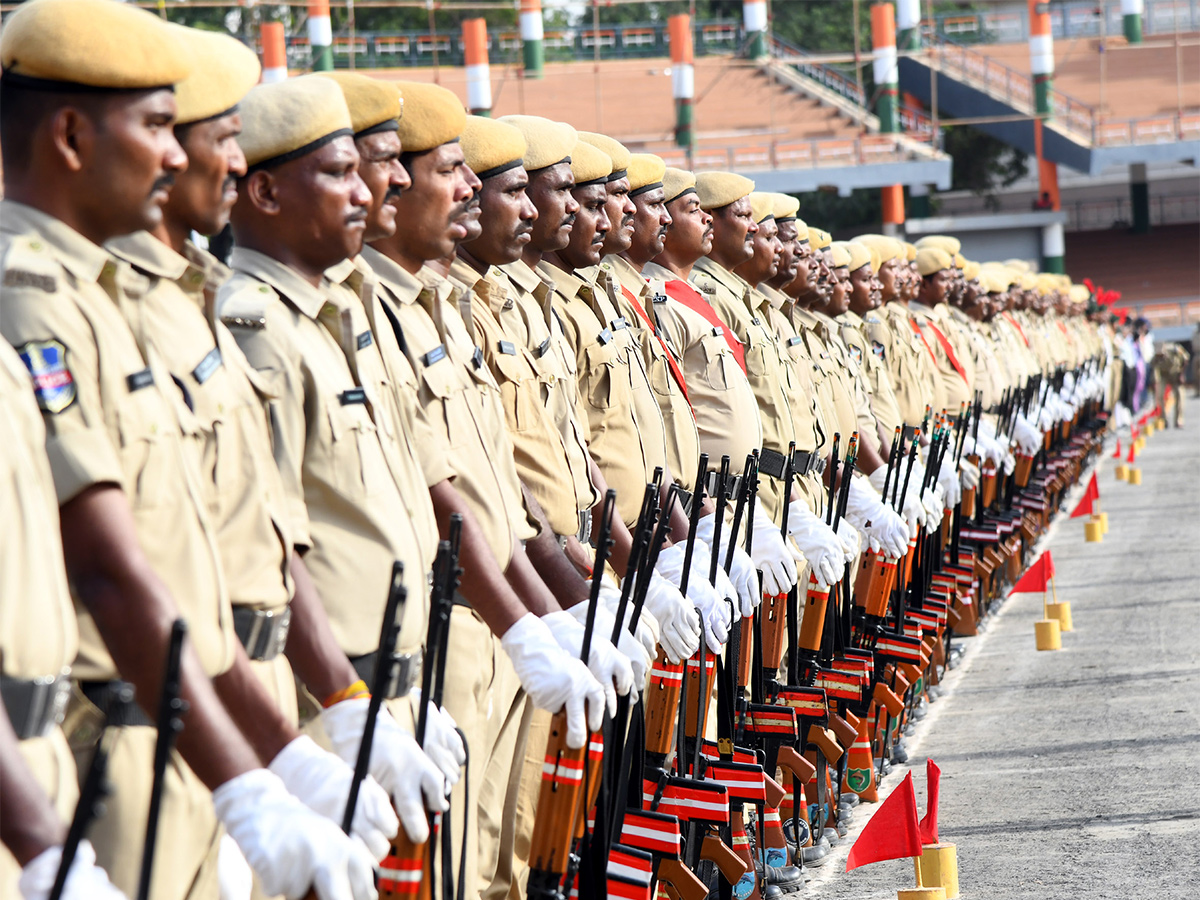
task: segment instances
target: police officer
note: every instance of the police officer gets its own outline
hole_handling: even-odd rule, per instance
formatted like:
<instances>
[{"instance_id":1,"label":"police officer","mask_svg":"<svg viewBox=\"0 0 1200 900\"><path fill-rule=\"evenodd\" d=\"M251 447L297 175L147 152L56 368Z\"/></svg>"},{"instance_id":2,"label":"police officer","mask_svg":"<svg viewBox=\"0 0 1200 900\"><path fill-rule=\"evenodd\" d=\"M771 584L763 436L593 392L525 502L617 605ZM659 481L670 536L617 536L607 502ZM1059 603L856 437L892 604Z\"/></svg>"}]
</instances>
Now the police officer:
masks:
<instances>
[{"instance_id":1,"label":"police officer","mask_svg":"<svg viewBox=\"0 0 1200 900\"><path fill-rule=\"evenodd\" d=\"M143 709L154 709L170 622L182 613L190 625L181 668L182 691L190 709L166 778L159 827L161 853L152 890L164 898L215 894L217 838L223 823L269 891L299 895L315 883L318 891L367 896L371 889L371 856L326 819L309 811L293 794L320 808L320 792L259 769L266 745L289 746L292 733L269 726L248 740L210 682L245 659L236 641L209 518L201 493L191 424L182 416L169 373L153 345L139 343L120 315L123 306L138 302L123 289L130 272L98 245L121 234L159 226L168 186L187 161L171 131L177 105L170 88L189 74L188 51L159 20L138 10L85 0L47 0L12 15L1 39L5 192L2 230L4 263L3 330L32 373L60 505L64 557L84 611L75 675L80 681L66 729L85 758L93 750L103 709L114 699L117 673L134 682ZM109 760L109 774L117 789L107 805L110 827L95 835L98 858L118 885L131 892L137 884L156 737L152 722L140 710L127 714ZM334 788L349 783L349 768L330 756L313 761L308 775ZM377 822L359 819L359 833L376 844L390 828L384 799ZM97 50L96 35L111 35L108 52ZM119 49L132 41L141 52L127 55Z\"/></svg>"}]
</instances>

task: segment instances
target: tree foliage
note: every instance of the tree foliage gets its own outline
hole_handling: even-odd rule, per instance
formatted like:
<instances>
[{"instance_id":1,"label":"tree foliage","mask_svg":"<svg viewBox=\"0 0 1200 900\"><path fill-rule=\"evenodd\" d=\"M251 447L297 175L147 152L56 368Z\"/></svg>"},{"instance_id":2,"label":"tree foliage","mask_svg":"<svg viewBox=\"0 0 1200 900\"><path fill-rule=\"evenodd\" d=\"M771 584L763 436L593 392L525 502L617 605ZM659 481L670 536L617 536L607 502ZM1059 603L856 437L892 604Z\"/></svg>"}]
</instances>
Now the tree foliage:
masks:
<instances>
[{"instance_id":1,"label":"tree foliage","mask_svg":"<svg viewBox=\"0 0 1200 900\"><path fill-rule=\"evenodd\" d=\"M1009 186L1027 174L1027 157L1023 152L980 130L969 126L951 126L943 129L943 148L952 158L952 190L969 190L979 195L989 195Z\"/></svg>"}]
</instances>

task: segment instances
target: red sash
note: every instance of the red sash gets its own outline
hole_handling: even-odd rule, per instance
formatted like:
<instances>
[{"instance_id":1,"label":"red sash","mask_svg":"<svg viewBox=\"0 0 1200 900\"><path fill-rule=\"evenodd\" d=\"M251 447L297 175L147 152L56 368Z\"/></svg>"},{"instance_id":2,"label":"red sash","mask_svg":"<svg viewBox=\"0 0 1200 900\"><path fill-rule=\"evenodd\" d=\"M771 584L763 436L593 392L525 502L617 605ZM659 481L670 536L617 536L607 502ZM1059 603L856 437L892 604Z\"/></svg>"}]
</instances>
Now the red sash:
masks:
<instances>
[{"instance_id":1,"label":"red sash","mask_svg":"<svg viewBox=\"0 0 1200 900\"><path fill-rule=\"evenodd\" d=\"M1004 310L1003 314L1008 321L1014 326L1020 335L1026 346L1029 346L1029 342L1022 328L1012 315L1008 312Z\"/></svg>"},{"instance_id":2,"label":"red sash","mask_svg":"<svg viewBox=\"0 0 1200 900\"><path fill-rule=\"evenodd\" d=\"M965 371L959 362L946 335L930 320L926 322L929 328L934 332L935 336L946 354L951 365L964 381L968 381Z\"/></svg>"},{"instance_id":3,"label":"red sash","mask_svg":"<svg viewBox=\"0 0 1200 900\"><path fill-rule=\"evenodd\" d=\"M653 322L641 305L631 292L622 285L621 291L639 316L659 343L667 360L671 374L682 392L686 401L688 398L686 383L675 359L665 342L658 334Z\"/></svg>"},{"instance_id":4,"label":"red sash","mask_svg":"<svg viewBox=\"0 0 1200 900\"><path fill-rule=\"evenodd\" d=\"M665 288L669 296L700 315L716 328L720 329L722 335L733 352L740 367L745 371L744 347L736 335L724 323L710 305L697 290L685 281L676 279L666 282Z\"/></svg>"}]
</instances>

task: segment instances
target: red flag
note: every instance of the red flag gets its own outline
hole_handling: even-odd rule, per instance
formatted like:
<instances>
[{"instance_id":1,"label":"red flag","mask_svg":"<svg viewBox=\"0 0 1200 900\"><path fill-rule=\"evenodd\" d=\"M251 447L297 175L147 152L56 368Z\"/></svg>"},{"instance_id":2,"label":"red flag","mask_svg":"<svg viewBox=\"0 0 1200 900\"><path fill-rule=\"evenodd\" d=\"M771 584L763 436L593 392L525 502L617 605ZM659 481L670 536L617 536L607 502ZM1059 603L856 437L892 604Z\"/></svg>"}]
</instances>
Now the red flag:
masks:
<instances>
[{"instance_id":1,"label":"red flag","mask_svg":"<svg viewBox=\"0 0 1200 900\"><path fill-rule=\"evenodd\" d=\"M1134 463L1136 461L1135 446L1133 442L1136 440L1136 434L1131 442L1127 457L1126 462L1130 464Z\"/></svg>"},{"instance_id":2,"label":"red flag","mask_svg":"<svg viewBox=\"0 0 1200 900\"><path fill-rule=\"evenodd\" d=\"M1070 516L1070 518L1074 518L1092 514L1094 501L1099 500L1099 493L1097 479L1095 473L1093 473L1083 496L1080 502Z\"/></svg>"},{"instance_id":3,"label":"red flag","mask_svg":"<svg viewBox=\"0 0 1200 900\"><path fill-rule=\"evenodd\" d=\"M1116 443L1114 454L1113 453L1112 458L1116 459L1120 459L1122 455L1121 447L1121 443L1119 438Z\"/></svg>"},{"instance_id":4,"label":"red flag","mask_svg":"<svg viewBox=\"0 0 1200 900\"><path fill-rule=\"evenodd\" d=\"M849 853L846 865L847 872L863 865L887 860L919 856L922 851L911 770L904 780L879 807L863 829Z\"/></svg>"},{"instance_id":5,"label":"red flag","mask_svg":"<svg viewBox=\"0 0 1200 900\"><path fill-rule=\"evenodd\" d=\"M940 769L932 759L927 759L927 810L925 816L920 820L919 827L921 843L925 845L934 845L939 843L937 822L940 776Z\"/></svg>"},{"instance_id":6,"label":"red flag","mask_svg":"<svg viewBox=\"0 0 1200 900\"><path fill-rule=\"evenodd\" d=\"M1029 593L1044 592L1049 581L1055 573L1051 553L1047 551L1039 557L1037 561L1026 571L1012 588L1012 593Z\"/></svg>"}]
</instances>

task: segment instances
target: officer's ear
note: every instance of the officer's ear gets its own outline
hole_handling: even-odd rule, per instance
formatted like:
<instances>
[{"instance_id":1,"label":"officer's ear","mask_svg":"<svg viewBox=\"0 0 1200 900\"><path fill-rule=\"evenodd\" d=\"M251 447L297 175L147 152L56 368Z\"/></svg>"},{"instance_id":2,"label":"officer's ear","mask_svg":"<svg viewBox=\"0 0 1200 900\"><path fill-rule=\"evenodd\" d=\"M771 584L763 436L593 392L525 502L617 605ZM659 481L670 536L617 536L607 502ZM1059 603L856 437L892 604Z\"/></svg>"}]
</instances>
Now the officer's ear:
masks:
<instances>
[{"instance_id":1,"label":"officer's ear","mask_svg":"<svg viewBox=\"0 0 1200 900\"><path fill-rule=\"evenodd\" d=\"M97 117L102 113L97 104L81 104L69 103L61 106L48 118L48 131L54 154L68 171L76 173L86 167L94 149L98 132L103 128Z\"/></svg>"},{"instance_id":2,"label":"officer's ear","mask_svg":"<svg viewBox=\"0 0 1200 900\"><path fill-rule=\"evenodd\" d=\"M279 215L280 207L278 195L278 183L270 169L260 169L252 172L243 179L238 192L246 197L256 210L265 215Z\"/></svg>"}]
</instances>

